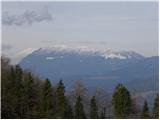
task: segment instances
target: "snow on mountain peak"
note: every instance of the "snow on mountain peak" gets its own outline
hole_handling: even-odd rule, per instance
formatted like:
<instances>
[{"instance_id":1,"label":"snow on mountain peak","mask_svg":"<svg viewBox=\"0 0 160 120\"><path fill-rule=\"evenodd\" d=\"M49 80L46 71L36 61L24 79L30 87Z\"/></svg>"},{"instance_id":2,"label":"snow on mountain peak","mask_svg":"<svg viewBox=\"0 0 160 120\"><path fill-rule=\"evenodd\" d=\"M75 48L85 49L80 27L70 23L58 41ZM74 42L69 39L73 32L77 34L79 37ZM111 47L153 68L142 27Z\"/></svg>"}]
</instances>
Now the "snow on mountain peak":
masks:
<instances>
[{"instance_id":1,"label":"snow on mountain peak","mask_svg":"<svg viewBox=\"0 0 160 120\"><path fill-rule=\"evenodd\" d=\"M108 51L108 52L103 54L103 55L105 58L109 58L114 59L112 58L125 59L129 59L133 58L138 59L144 58L145 57L135 52L131 51Z\"/></svg>"},{"instance_id":2,"label":"snow on mountain peak","mask_svg":"<svg viewBox=\"0 0 160 120\"><path fill-rule=\"evenodd\" d=\"M37 50L37 54L52 53L53 51L58 53L59 52L68 53L72 53L87 54L88 53L89 54L97 52L97 50L90 48L87 46L77 46L71 47L64 45L56 45L52 47L47 47L41 48Z\"/></svg>"},{"instance_id":3,"label":"snow on mountain peak","mask_svg":"<svg viewBox=\"0 0 160 120\"><path fill-rule=\"evenodd\" d=\"M122 56L123 55L117 54L117 55L113 53L109 54L107 54L101 55L107 59L108 58L114 59L113 58L126 59L126 57Z\"/></svg>"},{"instance_id":4,"label":"snow on mountain peak","mask_svg":"<svg viewBox=\"0 0 160 120\"><path fill-rule=\"evenodd\" d=\"M114 51L110 49L100 50L93 49L88 47L89 46L81 46L69 47L65 45L60 45L62 46L56 46L44 48L41 48L36 51L37 54L46 54L54 52L59 53L70 53L83 54L98 55L103 57L107 59L132 59L130 58L140 59L144 57L144 56L141 55L132 51ZM52 58L47 58L50 59Z\"/></svg>"}]
</instances>

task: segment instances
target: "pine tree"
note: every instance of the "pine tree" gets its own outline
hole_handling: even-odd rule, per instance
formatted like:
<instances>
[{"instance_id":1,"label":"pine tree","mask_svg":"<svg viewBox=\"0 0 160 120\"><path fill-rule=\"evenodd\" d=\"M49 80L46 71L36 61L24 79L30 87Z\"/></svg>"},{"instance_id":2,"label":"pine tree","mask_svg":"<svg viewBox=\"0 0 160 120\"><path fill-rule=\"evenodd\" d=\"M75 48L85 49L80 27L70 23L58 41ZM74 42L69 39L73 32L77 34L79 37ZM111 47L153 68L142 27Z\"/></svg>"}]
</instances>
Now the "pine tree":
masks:
<instances>
[{"instance_id":1,"label":"pine tree","mask_svg":"<svg viewBox=\"0 0 160 120\"><path fill-rule=\"evenodd\" d=\"M53 96L52 91L53 93L51 84L49 80L50 79L46 79L42 87L42 93L41 98L42 96L41 101L41 114L43 118L52 118L53 116L53 101L52 103Z\"/></svg>"},{"instance_id":2,"label":"pine tree","mask_svg":"<svg viewBox=\"0 0 160 120\"><path fill-rule=\"evenodd\" d=\"M8 62L2 60L2 67L3 71L2 80L2 118L23 118L25 114L25 103L24 90L24 86L22 80L23 72L21 68L17 65L15 67L11 66L10 66ZM3 63L4 62L6 63ZM7 74L4 74L5 73Z\"/></svg>"},{"instance_id":3,"label":"pine tree","mask_svg":"<svg viewBox=\"0 0 160 120\"><path fill-rule=\"evenodd\" d=\"M112 97L112 104L114 113L117 118L127 118L127 116L129 116L131 109L131 99L129 91L121 84L119 84L117 85Z\"/></svg>"},{"instance_id":4,"label":"pine tree","mask_svg":"<svg viewBox=\"0 0 160 120\"><path fill-rule=\"evenodd\" d=\"M93 96L90 101L90 118L93 119L98 119L98 109L95 96Z\"/></svg>"},{"instance_id":5,"label":"pine tree","mask_svg":"<svg viewBox=\"0 0 160 120\"><path fill-rule=\"evenodd\" d=\"M36 111L38 108L38 102L37 100L38 96L37 91L39 91L35 88L37 87L35 84L33 76L30 72L26 72L24 76L24 83L25 91L24 95L25 93L26 108L26 118L34 118L38 115L36 115Z\"/></svg>"},{"instance_id":6,"label":"pine tree","mask_svg":"<svg viewBox=\"0 0 160 120\"><path fill-rule=\"evenodd\" d=\"M142 119L146 119L150 118L149 115L149 110L148 105L146 100L145 99L142 111L141 116Z\"/></svg>"},{"instance_id":7,"label":"pine tree","mask_svg":"<svg viewBox=\"0 0 160 120\"><path fill-rule=\"evenodd\" d=\"M159 118L159 95L157 93L155 100L154 101L154 105L152 114L152 118L157 119Z\"/></svg>"},{"instance_id":8,"label":"pine tree","mask_svg":"<svg viewBox=\"0 0 160 120\"><path fill-rule=\"evenodd\" d=\"M25 91L22 79L23 73L22 69L17 65L15 67L15 78L13 86L14 90L13 88L13 98L14 106L13 104L14 111L16 114L16 118L23 118L25 114L25 97L24 93Z\"/></svg>"},{"instance_id":9,"label":"pine tree","mask_svg":"<svg viewBox=\"0 0 160 120\"><path fill-rule=\"evenodd\" d=\"M74 107L75 113L74 112L75 116L75 119L85 119L86 118L85 113L83 107L82 101L80 96L79 96L76 98L76 102Z\"/></svg>"},{"instance_id":10,"label":"pine tree","mask_svg":"<svg viewBox=\"0 0 160 120\"><path fill-rule=\"evenodd\" d=\"M1 76L2 74L1 79L1 117L2 119L7 118L16 118L16 113L14 111L13 104L16 104L14 103L13 102L13 96L14 84L13 80L14 82L15 76L14 78L15 72L14 67L13 67L9 65L9 60L7 58L3 58L2 56L1 61Z\"/></svg>"},{"instance_id":11,"label":"pine tree","mask_svg":"<svg viewBox=\"0 0 160 120\"><path fill-rule=\"evenodd\" d=\"M66 101L65 92L65 88L63 84L62 80L60 80L57 86L56 91L56 118L60 119L61 117L61 119L65 118L66 114Z\"/></svg>"}]
</instances>

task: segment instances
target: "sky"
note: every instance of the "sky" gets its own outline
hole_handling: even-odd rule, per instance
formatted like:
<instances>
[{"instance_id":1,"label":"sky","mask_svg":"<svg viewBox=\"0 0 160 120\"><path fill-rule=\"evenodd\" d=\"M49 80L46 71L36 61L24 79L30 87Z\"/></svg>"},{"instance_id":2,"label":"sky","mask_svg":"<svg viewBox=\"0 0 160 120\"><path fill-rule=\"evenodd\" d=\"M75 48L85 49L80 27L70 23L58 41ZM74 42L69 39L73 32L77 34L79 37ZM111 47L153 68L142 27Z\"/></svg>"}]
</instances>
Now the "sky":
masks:
<instances>
[{"instance_id":1,"label":"sky","mask_svg":"<svg viewBox=\"0 0 160 120\"><path fill-rule=\"evenodd\" d=\"M86 46L93 49L100 50L111 49L115 51L134 51L140 54L148 57L158 55L158 13L158 2L97 2L32 2L24 2L2 2L2 54L3 54L11 58L12 63L18 63L22 58L36 49L46 47L61 46L63 45L71 47Z\"/></svg>"}]
</instances>

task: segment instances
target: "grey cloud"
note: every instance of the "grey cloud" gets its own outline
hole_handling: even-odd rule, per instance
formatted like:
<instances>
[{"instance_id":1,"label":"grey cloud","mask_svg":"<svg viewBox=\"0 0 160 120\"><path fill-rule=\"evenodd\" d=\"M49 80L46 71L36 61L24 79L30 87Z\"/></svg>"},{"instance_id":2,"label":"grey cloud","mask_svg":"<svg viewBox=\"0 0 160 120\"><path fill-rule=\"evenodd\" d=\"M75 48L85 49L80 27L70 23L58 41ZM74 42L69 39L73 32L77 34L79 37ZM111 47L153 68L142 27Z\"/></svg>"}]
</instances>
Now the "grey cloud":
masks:
<instances>
[{"instance_id":1,"label":"grey cloud","mask_svg":"<svg viewBox=\"0 0 160 120\"><path fill-rule=\"evenodd\" d=\"M2 44L2 51L10 50L14 47L8 44Z\"/></svg>"},{"instance_id":2,"label":"grey cloud","mask_svg":"<svg viewBox=\"0 0 160 120\"><path fill-rule=\"evenodd\" d=\"M45 5L41 10L37 11L31 10L27 10L23 13L18 15L16 14L12 14L7 11L4 11L2 14L2 24L5 25L11 26L12 25L18 26L27 25L33 25L31 24L36 23L44 21L52 21L53 19L53 17L51 13L49 12L47 7Z\"/></svg>"},{"instance_id":3,"label":"grey cloud","mask_svg":"<svg viewBox=\"0 0 160 120\"><path fill-rule=\"evenodd\" d=\"M77 41L67 40L67 43L71 42L69 43L82 44L92 44L94 42L88 41ZM43 40L40 42L45 43L65 43L65 41L61 41L49 40Z\"/></svg>"},{"instance_id":4,"label":"grey cloud","mask_svg":"<svg viewBox=\"0 0 160 120\"><path fill-rule=\"evenodd\" d=\"M105 41L100 41L99 44L102 45L106 45L108 43Z\"/></svg>"},{"instance_id":5,"label":"grey cloud","mask_svg":"<svg viewBox=\"0 0 160 120\"><path fill-rule=\"evenodd\" d=\"M90 44L94 42L89 41L79 41L76 43L85 44Z\"/></svg>"}]
</instances>

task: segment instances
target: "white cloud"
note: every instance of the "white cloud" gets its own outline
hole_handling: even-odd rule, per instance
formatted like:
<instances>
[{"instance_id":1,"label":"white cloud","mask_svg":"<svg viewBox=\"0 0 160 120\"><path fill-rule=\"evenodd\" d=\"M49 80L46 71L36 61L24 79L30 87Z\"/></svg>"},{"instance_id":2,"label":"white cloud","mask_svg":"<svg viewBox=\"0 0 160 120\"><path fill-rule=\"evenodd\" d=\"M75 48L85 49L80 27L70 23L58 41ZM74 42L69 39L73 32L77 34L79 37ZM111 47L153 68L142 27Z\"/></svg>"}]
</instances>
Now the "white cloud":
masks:
<instances>
[{"instance_id":1,"label":"white cloud","mask_svg":"<svg viewBox=\"0 0 160 120\"><path fill-rule=\"evenodd\" d=\"M26 56L30 54L37 49L35 48L27 48L29 49L25 49L21 51L16 54L14 53L16 52L12 53L14 52L9 52L6 54L4 54L12 60L12 62L11 60L12 64L16 64L22 59Z\"/></svg>"},{"instance_id":2,"label":"white cloud","mask_svg":"<svg viewBox=\"0 0 160 120\"><path fill-rule=\"evenodd\" d=\"M5 25L10 26L14 25L16 26L29 25L33 25L31 24L36 23L44 21L52 21L53 19L53 17L51 13L49 12L47 7L45 5L41 10L37 11L31 10L27 10L23 13L18 15L16 14L11 14L10 12L6 11L5 10L2 14L2 24Z\"/></svg>"}]
</instances>

